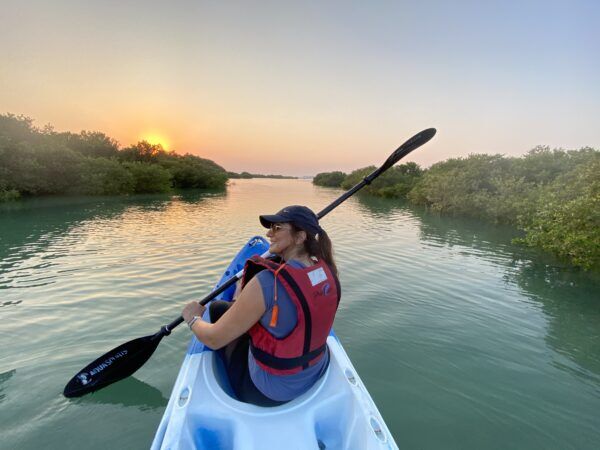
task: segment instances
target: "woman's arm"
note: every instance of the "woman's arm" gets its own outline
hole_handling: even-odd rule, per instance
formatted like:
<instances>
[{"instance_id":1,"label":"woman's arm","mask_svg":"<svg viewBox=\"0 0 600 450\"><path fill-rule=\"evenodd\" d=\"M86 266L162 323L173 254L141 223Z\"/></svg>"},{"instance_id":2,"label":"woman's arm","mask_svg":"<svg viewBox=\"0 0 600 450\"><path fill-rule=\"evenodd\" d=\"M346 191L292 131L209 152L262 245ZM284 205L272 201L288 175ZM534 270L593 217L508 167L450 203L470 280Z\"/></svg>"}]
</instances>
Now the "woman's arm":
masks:
<instances>
[{"instance_id":1,"label":"woman's arm","mask_svg":"<svg viewBox=\"0 0 600 450\"><path fill-rule=\"evenodd\" d=\"M199 340L212 349L216 350L226 345L243 334L255 324L259 321L261 317L266 311L263 296L262 289L256 277L254 277L248 283L241 292L237 299L227 311L221 316L217 322L213 324L198 320L192 325L192 330Z\"/></svg>"}]
</instances>

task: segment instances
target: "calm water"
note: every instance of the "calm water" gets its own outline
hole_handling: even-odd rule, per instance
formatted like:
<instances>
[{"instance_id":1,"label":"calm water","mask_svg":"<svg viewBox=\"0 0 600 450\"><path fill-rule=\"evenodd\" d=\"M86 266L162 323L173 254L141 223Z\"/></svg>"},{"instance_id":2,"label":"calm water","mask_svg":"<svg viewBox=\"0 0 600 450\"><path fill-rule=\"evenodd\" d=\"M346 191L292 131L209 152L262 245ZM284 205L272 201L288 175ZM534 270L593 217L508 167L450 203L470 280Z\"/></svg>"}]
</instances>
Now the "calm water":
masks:
<instances>
[{"instance_id":1,"label":"calm water","mask_svg":"<svg viewBox=\"0 0 600 450\"><path fill-rule=\"evenodd\" d=\"M333 239L344 292L335 328L401 448L595 449L600 447L600 277L559 266L556 261L509 244L516 231L478 222L437 217L394 201L355 196L321 221ZM319 211L342 192L314 187L310 182L297 180L239 180L224 192L108 199L39 199L0 207L0 449L74 448L99 449L147 449L168 400L190 333L184 326L163 341L152 359L133 377L84 398L68 400L60 395L65 383L75 372L107 350L127 340L157 331L161 325L177 317L186 301L203 297L248 236L264 233L257 221L258 213L272 213L287 204L304 203Z\"/></svg>"}]
</instances>

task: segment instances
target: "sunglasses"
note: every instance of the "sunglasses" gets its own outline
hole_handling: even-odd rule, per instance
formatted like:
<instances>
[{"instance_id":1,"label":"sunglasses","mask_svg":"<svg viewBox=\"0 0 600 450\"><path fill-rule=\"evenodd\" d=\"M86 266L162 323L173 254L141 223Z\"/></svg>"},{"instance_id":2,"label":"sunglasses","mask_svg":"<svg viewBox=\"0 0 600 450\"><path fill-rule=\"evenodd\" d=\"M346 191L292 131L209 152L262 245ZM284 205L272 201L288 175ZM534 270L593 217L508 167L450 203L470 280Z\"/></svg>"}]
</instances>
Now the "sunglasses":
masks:
<instances>
[{"instance_id":1,"label":"sunglasses","mask_svg":"<svg viewBox=\"0 0 600 450\"><path fill-rule=\"evenodd\" d=\"M271 224L269 228L270 229L272 233L276 233L281 230L286 229L286 228L284 225L280 224Z\"/></svg>"}]
</instances>

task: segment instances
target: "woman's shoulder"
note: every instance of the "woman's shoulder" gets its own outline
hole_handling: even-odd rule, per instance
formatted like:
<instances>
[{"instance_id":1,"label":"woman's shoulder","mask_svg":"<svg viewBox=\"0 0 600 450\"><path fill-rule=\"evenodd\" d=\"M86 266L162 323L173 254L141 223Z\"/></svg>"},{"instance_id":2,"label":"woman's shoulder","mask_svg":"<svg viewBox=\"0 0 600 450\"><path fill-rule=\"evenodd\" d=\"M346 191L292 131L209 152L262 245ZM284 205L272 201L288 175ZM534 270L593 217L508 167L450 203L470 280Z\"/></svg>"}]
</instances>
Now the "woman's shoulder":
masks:
<instances>
[{"instance_id":1,"label":"woman's shoulder","mask_svg":"<svg viewBox=\"0 0 600 450\"><path fill-rule=\"evenodd\" d=\"M263 289L272 289L273 287L275 275L271 270L261 270L256 276L257 280L261 285ZM305 264L297 260L293 259L286 262L286 265L294 268L301 269L307 267Z\"/></svg>"},{"instance_id":2,"label":"woman's shoulder","mask_svg":"<svg viewBox=\"0 0 600 450\"><path fill-rule=\"evenodd\" d=\"M298 260L292 259L287 262L287 265L292 267L295 268L303 268L307 267L307 265Z\"/></svg>"},{"instance_id":3,"label":"woman's shoulder","mask_svg":"<svg viewBox=\"0 0 600 450\"><path fill-rule=\"evenodd\" d=\"M269 270L261 270L255 277L259 283L263 286L266 284L270 284L272 285L274 281L274 273Z\"/></svg>"}]
</instances>

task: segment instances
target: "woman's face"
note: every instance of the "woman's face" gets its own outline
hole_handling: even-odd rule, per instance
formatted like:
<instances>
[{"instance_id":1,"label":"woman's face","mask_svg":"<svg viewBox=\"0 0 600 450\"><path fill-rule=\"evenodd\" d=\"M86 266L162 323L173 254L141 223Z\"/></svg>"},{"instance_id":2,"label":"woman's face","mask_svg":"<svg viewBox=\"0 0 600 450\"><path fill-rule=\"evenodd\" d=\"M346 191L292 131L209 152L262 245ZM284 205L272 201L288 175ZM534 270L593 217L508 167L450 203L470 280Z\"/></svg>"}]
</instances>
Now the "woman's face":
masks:
<instances>
[{"instance_id":1,"label":"woman's face","mask_svg":"<svg viewBox=\"0 0 600 450\"><path fill-rule=\"evenodd\" d=\"M292 226L288 223L273 223L266 234L270 241L270 245L269 249L270 253L282 256L296 245L294 237L292 233Z\"/></svg>"}]
</instances>

